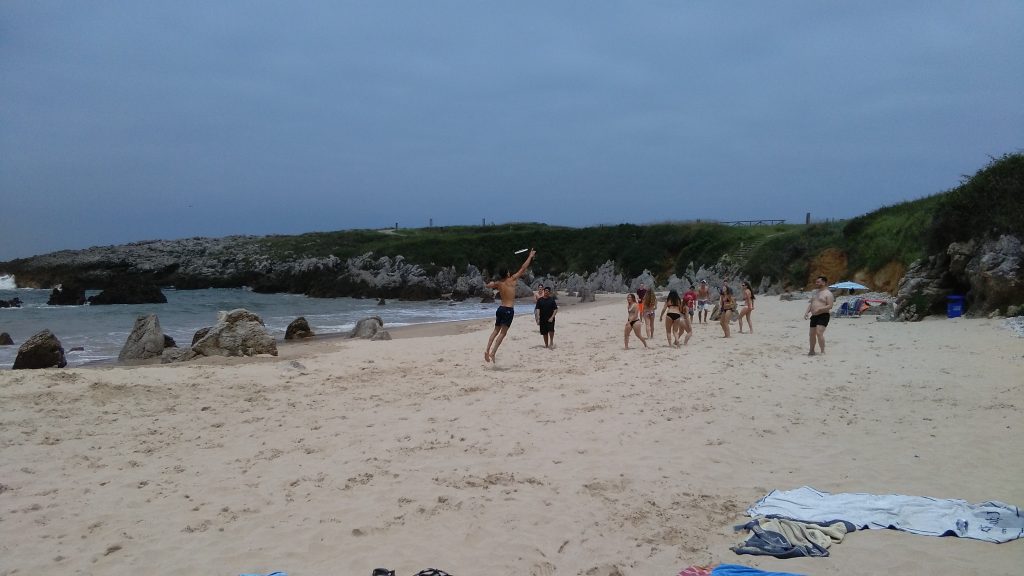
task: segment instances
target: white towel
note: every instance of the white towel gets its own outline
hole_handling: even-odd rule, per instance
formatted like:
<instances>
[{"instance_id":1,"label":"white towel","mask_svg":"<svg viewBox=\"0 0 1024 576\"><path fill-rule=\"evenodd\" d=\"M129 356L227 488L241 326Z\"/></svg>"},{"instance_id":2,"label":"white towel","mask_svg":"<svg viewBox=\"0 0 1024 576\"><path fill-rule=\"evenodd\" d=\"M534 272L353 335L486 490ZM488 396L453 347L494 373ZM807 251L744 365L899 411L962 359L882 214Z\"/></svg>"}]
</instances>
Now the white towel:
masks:
<instances>
[{"instance_id":1,"label":"white towel","mask_svg":"<svg viewBox=\"0 0 1024 576\"><path fill-rule=\"evenodd\" d=\"M805 522L827 522L835 520L845 520L860 529L892 528L917 534L937 536L948 534L991 542L1005 542L1024 537L1024 517L1018 507L995 501L971 504L963 500L941 499L919 496L889 495L877 495L858 493L827 494L805 486L795 490L783 491L774 490L747 510L749 516L775 516Z\"/></svg>"}]
</instances>

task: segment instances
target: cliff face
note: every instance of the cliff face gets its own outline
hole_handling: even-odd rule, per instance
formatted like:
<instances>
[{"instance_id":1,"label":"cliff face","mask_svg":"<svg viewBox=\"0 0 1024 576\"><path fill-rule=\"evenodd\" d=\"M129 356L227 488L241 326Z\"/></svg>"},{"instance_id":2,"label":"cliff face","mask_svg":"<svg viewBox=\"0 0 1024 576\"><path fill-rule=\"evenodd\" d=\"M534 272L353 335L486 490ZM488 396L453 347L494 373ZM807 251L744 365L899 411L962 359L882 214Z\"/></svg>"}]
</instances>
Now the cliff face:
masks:
<instances>
[{"instance_id":1,"label":"cliff face","mask_svg":"<svg viewBox=\"0 0 1024 576\"><path fill-rule=\"evenodd\" d=\"M176 286L182 288L228 287L246 285L248 280L258 277L271 264L271 260L256 237L233 236L221 238L197 238L169 241L162 240L139 242L116 246L97 247L81 250L66 250L0 264L0 269L6 274L14 274L19 287L49 288L62 283L75 283L91 289L107 288L116 280L126 277L131 277L163 286Z\"/></svg>"}]
</instances>

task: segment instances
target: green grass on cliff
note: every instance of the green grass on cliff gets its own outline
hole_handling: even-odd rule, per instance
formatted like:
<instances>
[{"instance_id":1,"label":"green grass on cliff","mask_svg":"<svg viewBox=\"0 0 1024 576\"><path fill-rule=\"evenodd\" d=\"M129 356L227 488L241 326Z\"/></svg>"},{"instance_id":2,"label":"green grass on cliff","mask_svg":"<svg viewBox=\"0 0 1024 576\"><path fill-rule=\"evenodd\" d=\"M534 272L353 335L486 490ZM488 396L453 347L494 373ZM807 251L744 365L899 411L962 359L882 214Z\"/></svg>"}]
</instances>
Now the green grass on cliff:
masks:
<instances>
[{"instance_id":1,"label":"green grass on cliff","mask_svg":"<svg viewBox=\"0 0 1024 576\"><path fill-rule=\"evenodd\" d=\"M470 263L492 273L505 267L516 269L525 256L512 254L517 249L535 247L539 253L532 267L535 273L556 275L569 272L592 272L608 260L613 260L626 276L635 276L648 269L663 282L672 274L681 275L692 261L696 266L714 264L722 254L732 251L745 243L753 243L780 230L788 230L796 226L756 227L737 227L707 223L662 223L646 225L627 224L581 228L572 228L533 223L514 223L491 226L451 227L386 230L354 230L268 237L260 241L275 258L292 258L336 256L343 259L371 252L376 256L401 256L430 270L453 265L460 272Z\"/></svg>"},{"instance_id":2,"label":"green grass on cliff","mask_svg":"<svg viewBox=\"0 0 1024 576\"><path fill-rule=\"evenodd\" d=\"M532 268L537 274L587 273L612 259L627 278L649 270L662 282L672 275L682 276L691 261L696 267L714 265L723 254L733 254L743 245L756 245L747 258L742 272L755 282L765 275L793 286L807 285L810 261L828 247L846 252L850 270L876 270L893 261L905 264L945 249L950 242L1010 232L1024 238L1024 155L1017 153L999 157L951 190L921 199L888 206L850 220L819 224L740 227L698 222L669 222L645 225L626 224L580 228L561 227L535 223L386 230L355 230L270 237L259 240L277 258L336 256L343 259L373 251L375 256L403 256L407 261L419 264L431 271L452 265L460 272L470 263L492 274L505 267L516 269L524 257L512 253L519 248L536 247L539 253Z\"/></svg>"}]
</instances>

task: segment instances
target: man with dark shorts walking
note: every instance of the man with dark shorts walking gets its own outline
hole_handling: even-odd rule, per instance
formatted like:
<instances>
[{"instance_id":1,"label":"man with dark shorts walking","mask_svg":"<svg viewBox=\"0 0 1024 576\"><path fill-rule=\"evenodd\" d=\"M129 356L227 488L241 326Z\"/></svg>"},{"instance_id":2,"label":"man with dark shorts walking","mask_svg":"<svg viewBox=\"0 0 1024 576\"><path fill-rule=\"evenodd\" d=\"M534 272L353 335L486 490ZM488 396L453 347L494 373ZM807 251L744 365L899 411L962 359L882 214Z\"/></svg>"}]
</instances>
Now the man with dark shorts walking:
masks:
<instances>
[{"instance_id":1,"label":"man with dark shorts walking","mask_svg":"<svg viewBox=\"0 0 1024 576\"><path fill-rule=\"evenodd\" d=\"M495 326L489 338L485 352L485 362L493 362L498 348L505 336L513 320L516 288L519 279L525 272L536 253L532 248L527 258L518 271L513 274L505 270L502 280L494 281L487 283L486 287L498 290L501 304L496 311L496 319Z\"/></svg>"},{"instance_id":2,"label":"man with dark shorts walking","mask_svg":"<svg viewBox=\"0 0 1024 576\"><path fill-rule=\"evenodd\" d=\"M540 332L544 339L544 344L545 348L554 348L555 324L555 317L558 310L558 306L556 301L552 294L551 286L543 288L543 296L539 298L535 306L535 319L539 327Z\"/></svg>"},{"instance_id":3,"label":"man with dark shorts walking","mask_svg":"<svg viewBox=\"0 0 1024 576\"><path fill-rule=\"evenodd\" d=\"M809 356L815 355L815 343L817 342L821 354L825 354L825 343L824 334L830 319L830 311L834 303L834 296L827 286L827 277L819 276L815 281L816 290L812 295L804 319L810 319L809 338Z\"/></svg>"}]
</instances>

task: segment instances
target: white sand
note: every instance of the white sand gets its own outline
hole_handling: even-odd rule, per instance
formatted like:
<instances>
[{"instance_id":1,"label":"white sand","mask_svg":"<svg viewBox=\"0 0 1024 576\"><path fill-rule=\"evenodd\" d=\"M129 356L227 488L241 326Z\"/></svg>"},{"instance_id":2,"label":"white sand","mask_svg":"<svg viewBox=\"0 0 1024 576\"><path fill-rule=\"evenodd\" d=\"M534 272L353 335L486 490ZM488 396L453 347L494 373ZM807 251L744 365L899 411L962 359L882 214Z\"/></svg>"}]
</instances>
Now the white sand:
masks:
<instances>
[{"instance_id":1,"label":"white sand","mask_svg":"<svg viewBox=\"0 0 1024 576\"><path fill-rule=\"evenodd\" d=\"M826 356L808 357L804 303L761 297L754 315L756 333L722 340L717 324L698 328L688 348L668 348L659 326L653 350L622 350L624 298L607 296L595 304L564 306L558 318L556 350L544 350L531 318L517 318L492 367L481 360L491 322L476 322L386 342L332 340L283 347L281 357L167 366L0 372L0 575L235 574L284 570L291 576L368 575L375 566L394 568L402 576L433 566L458 575L673 575L687 565L724 562L808 574L1022 574L1024 540L1000 545L964 539L917 536L889 530L854 532L826 558L786 560L736 555L729 550L747 506L771 490L809 485L824 491L922 495L979 502L993 499L1024 506L1024 460L1020 442L1024 396L1024 343L994 320L937 319L916 323L881 323L872 318L832 319Z\"/></svg>"}]
</instances>

